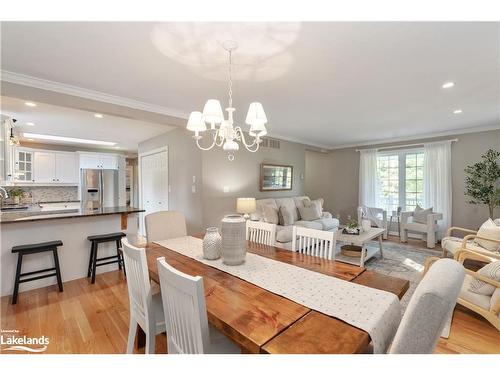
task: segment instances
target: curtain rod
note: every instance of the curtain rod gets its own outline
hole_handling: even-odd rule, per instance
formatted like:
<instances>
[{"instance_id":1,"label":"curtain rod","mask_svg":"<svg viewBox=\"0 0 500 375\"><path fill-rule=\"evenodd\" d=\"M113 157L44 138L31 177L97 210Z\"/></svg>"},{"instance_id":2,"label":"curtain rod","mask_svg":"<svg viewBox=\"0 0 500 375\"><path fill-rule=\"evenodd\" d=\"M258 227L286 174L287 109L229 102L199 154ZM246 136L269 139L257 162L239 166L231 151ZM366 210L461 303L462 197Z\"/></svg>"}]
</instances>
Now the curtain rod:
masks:
<instances>
[{"instance_id":1,"label":"curtain rod","mask_svg":"<svg viewBox=\"0 0 500 375\"><path fill-rule=\"evenodd\" d=\"M399 148L410 147L422 146L426 144L427 143L434 143L448 141L453 142L457 142L458 140L458 138L454 138L456 139L442 140L444 141L426 142L412 144L396 145L392 146L388 146L376 148L377 151L382 150ZM359 152L366 149L357 149L354 151Z\"/></svg>"}]
</instances>

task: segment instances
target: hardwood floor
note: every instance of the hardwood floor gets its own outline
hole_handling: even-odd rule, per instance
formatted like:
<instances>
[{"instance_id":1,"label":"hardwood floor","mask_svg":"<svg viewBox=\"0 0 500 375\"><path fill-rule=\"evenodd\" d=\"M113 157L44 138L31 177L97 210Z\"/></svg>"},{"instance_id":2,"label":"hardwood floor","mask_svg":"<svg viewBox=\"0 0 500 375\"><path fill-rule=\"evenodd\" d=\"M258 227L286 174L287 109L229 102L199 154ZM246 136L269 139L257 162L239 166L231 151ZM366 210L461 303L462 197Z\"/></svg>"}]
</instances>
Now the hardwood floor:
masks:
<instances>
[{"instance_id":1,"label":"hardwood floor","mask_svg":"<svg viewBox=\"0 0 500 375\"><path fill-rule=\"evenodd\" d=\"M95 285L90 284L87 279L80 279L64 283L64 292L59 293L56 286L48 287L21 293L17 305L10 305L10 297L1 297L1 330L18 330L17 336L37 337L44 335L50 340L46 353L125 353L129 321L127 287L125 278L121 272L114 271L98 275ZM459 306L455 313L449 339L440 339L435 353L500 353L500 333L479 315ZM157 353L166 353L166 339L164 335L158 335L156 341ZM419 243L411 241L412 245ZM396 241L393 237L389 241Z\"/></svg>"}]
</instances>

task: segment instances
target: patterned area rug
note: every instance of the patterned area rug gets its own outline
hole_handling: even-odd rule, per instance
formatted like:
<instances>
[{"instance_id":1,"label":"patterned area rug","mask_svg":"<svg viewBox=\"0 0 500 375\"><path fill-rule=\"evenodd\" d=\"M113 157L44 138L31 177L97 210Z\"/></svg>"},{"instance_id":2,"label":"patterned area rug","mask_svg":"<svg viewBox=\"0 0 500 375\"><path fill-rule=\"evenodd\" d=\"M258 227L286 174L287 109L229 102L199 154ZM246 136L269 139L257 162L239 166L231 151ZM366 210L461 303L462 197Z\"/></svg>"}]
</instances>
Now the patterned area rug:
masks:
<instances>
[{"instance_id":1,"label":"patterned area rug","mask_svg":"<svg viewBox=\"0 0 500 375\"><path fill-rule=\"evenodd\" d=\"M401 300L404 310L406 308L411 297L421 279L425 261L428 257L435 256L441 256L441 250L424 249L407 244L401 244L387 241L383 241L384 259L378 253L364 264L366 268L383 274L409 280L410 286L408 290ZM378 243L372 242L367 246L378 248Z\"/></svg>"}]
</instances>

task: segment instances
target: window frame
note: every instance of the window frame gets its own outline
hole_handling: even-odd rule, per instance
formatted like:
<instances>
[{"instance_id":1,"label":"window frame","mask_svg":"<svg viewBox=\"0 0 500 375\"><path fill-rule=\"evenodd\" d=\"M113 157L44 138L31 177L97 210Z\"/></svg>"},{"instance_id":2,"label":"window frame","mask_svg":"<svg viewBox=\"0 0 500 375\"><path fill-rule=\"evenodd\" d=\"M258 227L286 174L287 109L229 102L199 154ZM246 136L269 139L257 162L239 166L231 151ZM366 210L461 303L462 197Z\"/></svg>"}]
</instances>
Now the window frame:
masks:
<instances>
[{"instance_id":1,"label":"window frame","mask_svg":"<svg viewBox=\"0 0 500 375\"><path fill-rule=\"evenodd\" d=\"M413 154L424 153L424 147L417 147L415 148L410 148L391 150L385 150L377 151L377 175L378 173L378 156L392 156L397 155L398 157L398 206L402 207L402 211L408 210L406 203L406 156L409 154ZM424 193L422 190L422 194ZM423 175L422 178L423 181Z\"/></svg>"}]
</instances>

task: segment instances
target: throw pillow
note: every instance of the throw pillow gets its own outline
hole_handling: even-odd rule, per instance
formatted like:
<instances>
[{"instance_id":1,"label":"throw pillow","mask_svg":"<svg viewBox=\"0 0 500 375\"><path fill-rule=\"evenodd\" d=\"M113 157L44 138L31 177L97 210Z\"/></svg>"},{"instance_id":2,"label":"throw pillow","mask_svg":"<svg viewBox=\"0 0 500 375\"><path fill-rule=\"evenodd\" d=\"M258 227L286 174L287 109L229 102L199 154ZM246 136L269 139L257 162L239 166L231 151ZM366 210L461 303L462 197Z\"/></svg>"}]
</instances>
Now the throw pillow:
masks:
<instances>
[{"instance_id":1,"label":"throw pillow","mask_svg":"<svg viewBox=\"0 0 500 375\"><path fill-rule=\"evenodd\" d=\"M418 223L427 224L427 217L428 215L433 213L433 208L424 209L417 205L414 211L413 218L413 222Z\"/></svg>"},{"instance_id":2,"label":"throw pillow","mask_svg":"<svg viewBox=\"0 0 500 375\"><path fill-rule=\"evenodd\" d=\"M496 240L500 240L500 226L496 225L491 218L484 222L481 226L477 233L477 236L481 237L494 239ZM500 245L498 242L494 242L480 239L476 239L475 242L479 245L487 250L494 252L500 252Z\"/></svg>"},{"instance_id":3,"label":"throw pillow","mask_svg":"<svg viewBox=\"0 0 500 375\"><path fill-rule=\"evenodd\" d=\"M281 219L282 219L282 223L279 224L285 226L294 224L294 219L293 214L291 210L285 206L280 206L279 210Z\"/></svg>"},{"instance_id":4,"label":"throw pillow","mask_svg":"<svg viewBox=\"0 0 500 375\"><path fill-rule=\"evenodd\" d=\"M308 198L302 200L302 205L305 207L310 207L311 205L311 200Z\"/></svg>"},{"instance_id":5,"label":"throw pillow","mask_svg":"<svg viewBox=\"0 0 500 375\"><path fill-rule=\"evenodd\" d=\"M298 207L299 212L301 217L301 220L307 221L311 221L319 219L320 217L319 211L316 205L312 205L309 207Z\"/></svg>"},{"instance_id":6,"label":"throw pillow","mask_svg":"<svg viewBox=\"0 0 500 375\"><path fill-rule=\"evenodd\" d=\"M496 287L490 284L479 279L475 279L470 283L469 290L474 293L483 295L490 296L495 292ZM496 261L491 263L490 263L480 269L477 273L490 279L500 282L500 261Z\"/></svg>"},{"instance_id":7,"label":"throw pillow","mask_svg":"<svg viewBox=\"0 0 500 375\"><path fill-rule=\"evenodd\" d=\"M311 206L315 206L317 209L321 218L323 210L323 199L319 198L321 199L318 199L311 201Z\"/></svg>"},{"instance_id":8,"label":"throw pillow","mask_svg":"<svg viewBox=\"0 0 500 375\"><path fill-rule=\"evenodd\" d=\"M278 224L279 223L278 214L278 210L274 207L273 206L268 204L263 206L264 221L268 223L274 224Z\"/></svg>"}]
</instances>

